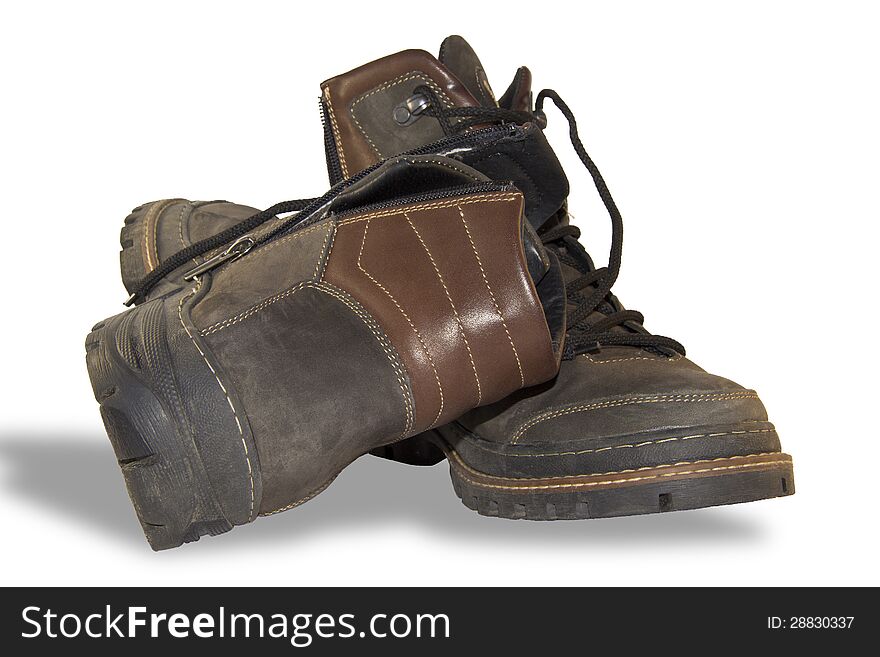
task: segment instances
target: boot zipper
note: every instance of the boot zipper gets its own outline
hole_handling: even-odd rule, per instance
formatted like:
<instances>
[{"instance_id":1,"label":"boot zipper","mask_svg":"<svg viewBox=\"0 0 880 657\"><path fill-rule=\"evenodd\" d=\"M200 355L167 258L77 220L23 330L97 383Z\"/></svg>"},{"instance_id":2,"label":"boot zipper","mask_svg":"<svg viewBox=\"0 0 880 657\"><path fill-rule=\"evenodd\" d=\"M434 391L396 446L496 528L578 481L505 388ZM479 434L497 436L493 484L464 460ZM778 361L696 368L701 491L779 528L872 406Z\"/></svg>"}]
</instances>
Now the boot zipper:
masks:
<instances>
[{"instance_id":1,"label":"boot zipper","mask_svg":"<svg viewBox=\"0 0 880 657\"><path fill-rule=\"evenodd\" d=\"M336 213L337 217L342 218L357 214L378 211L389 208L426 202L459 196L493 192L501 192L510 190L512 186L509 182L488 181L471 185L463 185L434 191L361 206Z\"/></svg>"},{"instance_id":2,"label":"boot zipper","mask_svg":"<svg viewBox=\"0 0 880 657\"><path fill-rule=\"evenodd\" d=\"M454 187L441 190L398 198L391 201L380 202L351 209L337 214L340 218L358 213L378 211L389 208L426 202L458 196L492 192L502 192L511 189L511 184L491 181L484 183ZM224 264L236 260L263 243L272 239L268 234L257 240L248 234L237 240L226 250L198 265L185 273L183 277L185 281L192 281L199 276Z\"/></svg>"},{"instance_id":3,"label":"boot zipper","mask_svg":"<svg viewBox=\"0 0 880 657\"><path fill-rule=\"evenodd\" d=\"M247 235L240 237L225 251L187 272L186 277L189 280L243 255L255 247L260 245L294 229L301 229L318 221L323 218L322 209L326 208L338 194L377 169L384 162L379 162L333 185L331 189L310 206L283 221L277 226L257 239ZM402 156L430 154L449 155L479 146L481 140L490 141L496 137L513 136L522 130L513 123L499 126L493 126L460 135L454 135L401 154ZM331 170L331 176L336 175L333 168L339 166L334 141L327 141L327 146L334 145L327 150L328 166ZM128 307L141 297L161 279L156 279L148 284L145 289L143 285L124 303ZM332 139L332 132L328 135L325 122L325 138ZM205 251L196 251L193 256L198 256ZM193 249L201 245L197 243L188 248ZM470 189L478 190L479 186L475 186ZM148 279L153 275L147 274ZM504 189L503 185L497 189Z\"/></svg>"},{"instance_id":4,"label":"boot zipper","mask_svg":"<svg viewBox=\"0 0 880 657\"><path fill-rule=\"evenodd\" d=\"M245 235L237 240L224 251L188 271L184 276L184 280L189 281L193 280L198 276L204 273L212 270L224 263L233 261L243 256L255 246L256 242L250 235Z\"/></svg>"},{"instance_id":5,"label":"boot zipper","mask_svg":"<svg viewBox=\"0 0 880 657\"><path fill-rule=\"evenodd\" d=\"M322 97L319 101L319 106L324 135L324 143L326 162L331 186L335 185L344 178L338 152L338 147L333 132L326 105Z\"/></svg>"}]
</instances>

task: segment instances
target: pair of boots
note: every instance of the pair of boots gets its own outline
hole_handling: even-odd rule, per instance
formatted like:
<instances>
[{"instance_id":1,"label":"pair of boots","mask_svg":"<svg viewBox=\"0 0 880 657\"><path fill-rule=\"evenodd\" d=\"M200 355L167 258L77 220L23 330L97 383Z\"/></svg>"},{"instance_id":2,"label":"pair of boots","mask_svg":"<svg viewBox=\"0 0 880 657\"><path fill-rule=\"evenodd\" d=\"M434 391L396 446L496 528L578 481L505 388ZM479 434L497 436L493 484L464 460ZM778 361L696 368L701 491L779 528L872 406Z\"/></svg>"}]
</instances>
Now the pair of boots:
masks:
<instances>
[{"instance_id":1,"label":"pair of boots","mask_svg":"<svg viewBox=\"0 0 880 657\"><path fill-rule=\"evenodd\" d=\"M555 91L543 90L533 102L530 71L520 67L506 92L496 100L478 58L461 36L446 38L437 59L421 50L403 51L323 82L321 105L331 189L319 198L282 202L264 211L225 202L158 201L134 209L122 230L121 270L132 309L97 324L86 339L88 373L135 509L152 548L170 548L304 503L325 489L345 466L366 452L406 463L429 466L448 459L454 490L466 505L484 515L545 520L620 516L751 501L794 493L792 466L756 392L698 368L677 341L647 332L640 313L625 308L610 291L621 264L622 220L607 187L578 137L574 116ZM558 107L569 123L572 144L596 185L614 224L609 265L596 268L567 218L568 179L544 135L546 99Z\"/></svg>"}]
</instances>

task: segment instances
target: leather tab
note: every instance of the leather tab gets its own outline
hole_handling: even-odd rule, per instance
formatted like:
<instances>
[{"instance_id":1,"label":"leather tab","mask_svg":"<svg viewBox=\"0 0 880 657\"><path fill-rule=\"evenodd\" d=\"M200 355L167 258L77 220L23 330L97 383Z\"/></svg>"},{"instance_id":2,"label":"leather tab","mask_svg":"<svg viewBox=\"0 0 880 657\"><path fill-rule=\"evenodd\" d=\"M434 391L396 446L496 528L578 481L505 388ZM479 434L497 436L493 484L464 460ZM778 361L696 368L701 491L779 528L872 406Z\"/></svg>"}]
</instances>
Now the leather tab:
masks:
<instances>
[{"instance_id":1,"label":"leather tab","mask_svg":"<svg viewBox=\"0 0 880 657\"><path fill-rule=\"evenodd\" d=\"M558 372L559 336L551 337L540 298L529 274L522 241L523 197L517 190L483 192L346 215L340 218L324 274L324 281L346 290L376 318L396 348L409 374L416 406L415 431L446 423L473 407L497 401L520 388L545 382Z\"/></svg>"},{"instance_id":2,"label":"leather tab","mask_svg":"<svg viewBox=\"0 0 880 657\"><path fill-rule=\"evenodd\" d=\"M447 106L479 106L478 102L463 84L442 64L428 52L421 50L407 50L374 61L322 83L322 101L326 109L343 177L347 178L380 160L441 139L444 135L437 121L421 118L407 126L400 126L393 117L394 109L412 96L415 88L426 84L437 93Z\"/></svg>"}]
</instances>

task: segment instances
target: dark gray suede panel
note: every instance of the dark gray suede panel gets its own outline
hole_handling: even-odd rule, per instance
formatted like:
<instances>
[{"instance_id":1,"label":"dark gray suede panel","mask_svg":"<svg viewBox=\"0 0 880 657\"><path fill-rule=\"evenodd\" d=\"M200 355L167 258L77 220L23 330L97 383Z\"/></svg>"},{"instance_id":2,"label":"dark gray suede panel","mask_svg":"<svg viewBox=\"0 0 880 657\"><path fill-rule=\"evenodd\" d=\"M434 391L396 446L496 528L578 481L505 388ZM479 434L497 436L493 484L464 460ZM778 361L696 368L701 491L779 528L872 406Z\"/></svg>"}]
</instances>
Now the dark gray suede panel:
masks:
<instances>
[{"instance_id":1,"label":"dark gray suede panel","mask_svg":"<svg viewBox=\"0 0 880 657\"><path fill-rule=\"evenodd\" d=\"M193 309L193 322L202 329L246 311L274 295L281 293L299 283L317 278L320 272L319 267L331 238L334 225L332 220L324 220L312 226L294 232L255 249L249 253L210 274L211 294Z\"/></svg>"},{"instance_id":2,"label":"dark gray suede panel","mask_svg":"<svg viewBox=\"0 0 880 657\"><path fill-rule=\"evenodd\" d=\"M347 464L372 448L392 442L410 430L414 411L409 382L397 355L373 319L345 293L324 283L302 283L258 312L204 337L241 398L257 446L263 481L262 514L285 509L319 492Z\"/></svg>"},{"instance_id":3,"label":"dark gray suede panel","mask_svg":"<svg viewBox=\"0 0 880 657\"><path fill-rule=\"evenodd\" d=\"M375 152L377 160L396 155L443 138L444 134L438 121L421 118L403 129L393 118L393 111L396 106L402 104L413 94L413 90L420 85L436 86L428 75L418 71L412 73L355 99L349 109L356 125Z\"/></svg>"}]
</instances>

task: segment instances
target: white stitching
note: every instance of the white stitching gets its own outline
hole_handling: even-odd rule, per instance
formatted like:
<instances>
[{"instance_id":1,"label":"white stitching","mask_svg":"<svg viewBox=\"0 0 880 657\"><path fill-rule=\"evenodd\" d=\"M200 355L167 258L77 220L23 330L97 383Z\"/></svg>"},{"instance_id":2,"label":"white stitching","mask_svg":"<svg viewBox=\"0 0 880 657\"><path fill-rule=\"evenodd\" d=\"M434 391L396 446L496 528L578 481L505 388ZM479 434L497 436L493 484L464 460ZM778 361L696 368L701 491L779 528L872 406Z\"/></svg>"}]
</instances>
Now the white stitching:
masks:
<instances>
[{"instance_id":1,"label":"white stitching","mask_svg":"<svg viewBox=\"0 0 880 657\"><path fill-rule=\"evenodd\" d=\"M216 333L257 313L278 301L297 292L310 283L307 281L298 284L292 288L268 298L237 315L222 321L216 323L200 331L200 336L207 336Z\"/></svg>"},{"instance_id":2,"label":"white stitching","mask_svg":"<svg viewBox=\"0 0 880 657\"><path fill-rule=\"evenodd\" d=\"M458 167L448 162L435 159L425 159L421 158L417 159L411 159L407 158L404 160L412 164L421 163L429 163L438 165L449 169L466 176L476 182L485 182L485 178L482 178L474 173Z\"/></svg>"},{"instance_id":3,"label":"white stitching","mask_svg":"<svg viewBox=\"0 0 880 657\"><path fill-rule=\"evenodd\" d=\"M320 221L318 224L295 232L283 237L276 239L249 252L230 263L227 267L232 267L233 265L240 266L240 263L257 255L262 255L287 242L297 239L313 232L327 228L332 225Z\"/></svg>"},{"instance_id":4,"label":"white stitching","mask_svg":"<svg viewBox=\"0 0 880 657\"><path fill-rule=\"evenodd\" d=\"M664 362L671 363L681 361L684 357L680 355L680 354L670 358L638 357L631 357L603 360L597 360L592 358L590 354L580 354L580 356L595 364L602 364L622 362L640 360L644 360L658 362Z\"/></svg>"},{"instance_id":5,"label":"white stitching","mask_svg":"<svg viewBox=\"0 0 880 657\"><path fill-rule=\"evenodd\" d=\"M566 456L572 456L595 453L620 449L636 449L648 446L673 442L736 435L764 433L776 433L776 429L762 429L758 430L746 430L699 434L646 441L636 443L573 451L540 453L532 454L521 454L509 453L499 450L494 450L468 440L468 446L490 453L512 458L544 458Z\"/></svg>"},{"instance_id":6,"label":"white stitching","mask_svg":"<svg viewBox=\"0 0 880 657\"><path fill-rule=\"evenodd\" d=\"M536 425L547 420L566 415L581 412L619 406L649 403L678 403L712 401L723 401L737 399L758 399L757 393L744 391L733 393L713 393L669 395L659 395L652 397L634 397L617 400L612 400L584 405L580 405L554 410L531 419L522 425L513 435L511 444L515 444L527 431Z\"/></svg>"},{"instance_id":7,"label":"white stitching","mask_svg":"<svg viewBox=\"0 0 880 657\"><path fill-rule=\"evenodd\" d=\"M436 202L396 207L363 215L357 215L340 221L340 225L348 224L403 213L410 211L448 208L460 205L469 205L477 203L521 201L522 197L519 193L509 193L503 192L483 195L479 197L461 201L462 197Z\"/></svg>"},{"instance_id":8,"label":"white stitching","mask_svg":"<svg viewBox=\"0 0 880 657\"><path fill-rule=\"evenodd\" d=\"M475 378L477 389L477 407L482 403L482 390L481 385L469 343L466 336L462 322L452 299L449 291L437 265L429 249L408 215L405 211L403 214L428 256L433 266L435 272L445 292L445 294L450 305L459 328L460 333L464 341Z\"/></svg>"},{"instance_id":9,"label":"white stitching","mask_svg":"<svg viewBox=\"0 0 880 657\"><path fill-rule=\"evenodd\" d=\"M459 212L460 217L480 270L487 290L505 331L516 361L521 381L521 386L525 387L524 375L522 365L517 350L501 309L498 304L489 282L477 249L465 219L464 212L460 206L456 206Z\"/></svg>"},{"instance_id":10,"label":"white stitching","mask_svg":"<svg viewBox=\"0 0 880 657\"><path fill-rule=\"evenodd\" d=\"M407 417L404 430L400 436L402 438L409 434L412 430L414 418L414 411L406 386L405 370L398 359L386 337L374 326L374 322L363 310L356 306L347 298L330 285L325 283L321 284L307 283L307 285L327 294L344 303L368 328L377 340L393 368L403 397Z\"/></svg>"},{"instance_id":11,"label":"white stitching","mask_svg":"<svg viewBox=\"0 0 880 657\"><path fill-rule=\"evenodd\" d=\"M320 254L317 259L312 278L315 280L319 280L319 273L321 278L323 278L323 271L321 271L322 263L329 261L329 253L327 250L327 245L332 233L335 242L335 231L331 230L328 230L321 247ZM328 258L324 258L325 253L327 253ZM332 228L332 224L328 225ZM332 251L332 243L330 247Z\"/></svg>"},{"instance_id":12,"label":"white stitching","mask_svg":"<svg viewBox=\"0 0 880 657\"><path fill-rule=\"evenodd\" d=\"M453 103L449 98L435 82L427 75L421 71L415 70L403 74L364 94L353 101L350 106L350 113L356 125L380 159L384 157L381 152L360 123L355 113L355 106L367 98L384 90L413 79L418 79L430 87L442 98L445 106L449 106Z\"/></svg>"},{"instance_id":13,"label":"white stitching","mask_svg":"<svg viewBox=\"0 0 880 657\"><path fill-rule=\"evenodd\" d=\"M460 471L457 475L474 485L486 488L517 490L539 490L569 488L578 488L594 486L604 486L695 474L779 465L792 465L790 457L776 460L725 466L719 466L674 472L662 473L654 475L644 475L607 481L596 481L574 482L559 484L525 485L515 486L487 483L473 479ZM689 462L683 462L614 472L598 473L594 475L582 475L596 477L675 467L685 465L716 462L776 455L786 456L780 453L771 453L755 454ZM459 469L485 478L509 481L515 479L486 475L467 466L453 450L454 463ZM536 480L565 479L569 477L550 477Z\"/></svg>"},{"instance_id":14,"label":"white stitching","mask_svg":"<svg viewBox=\"0 0 880 657\"><path fill-rule=\"evenodd\" d=\"M376 285L385 293L394 304L406 320L414 332L424 351L427 357L435 378L439 391L440 403L438 411L432 423L427 429L433 428L439 420L444 409L444 396L443 389L434 361L422 336L413 323L408 315L402 308L393 295L366 270L362 265L362 257L366 239L367 233L370 224L367 220L357 260L358 268Z\"/></svg>"},{"instance_id":15,"label":"white stitching","mask_svg":"<svg viewBox=\"0 0 880 657\"><path fill-rule=\"evenodd\" d=\"M413 409L406 391L406 380L402 367L388 345L386 340L373 325L368 315L354 305L346 298L325 283L318 283L311 281L306 281L300 283L284 292L269 298L237 316L224 321L222 326L215 325L201 332L202 337L215 333L256 314L273 304L307 287L323 292L341 301L364 322L376 338L392 365L399 385L403 394L407 417L405 429L401 437L411 431L413 424Z\"/></svg>"},{"instance_id":16,"label":"white stitching","mask_svg":"<svg viewBox=\"0 0 880 657\"><path fill-rule=\"evenodd\" d=\"M250 483L250 505L249 518L253 519L255 507L255 488L253 476L253 470L250 458L249 450L244 436L243 427L237 412L226 388L187 326L184 321L182 315L182 307L185 301L195 295L202 285L200 279L196 285L188 295L182 297L178 305L178 316L181 324L217 381L226 398L228 404L234 415L243 448L248 470L248 475Z\"/></svg>"},{"instance_id":17,"label":"white stitching","mask_svg":"<svg viewBox=\"0 0 880 657\"><path fill-rule=\"evenodd\" d=\"M159 263L158 250L156 250L156 265L152 265L152 254L150 250L150 224L153 214L157 216L168 205L168 201L158 201L151 205L144 216L143 225L144 238L143 245L143 249L145 256L147 271L152 271Z\"/></svg>"},{"instance_id":18,"label":"white stitching","mask_svg":"<svg viewBox=\"0 0 880 657\"><path fill-rule=\"evenodd\" d=\"M329 85L324 89L332 131L336 140L336 144L342 172L344 179L349 177L346 163L344 150L334 110Z\"/></svg>"}]
</instances>

